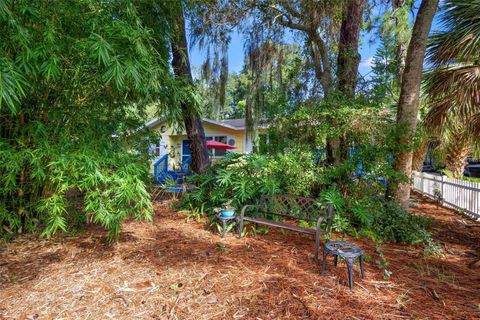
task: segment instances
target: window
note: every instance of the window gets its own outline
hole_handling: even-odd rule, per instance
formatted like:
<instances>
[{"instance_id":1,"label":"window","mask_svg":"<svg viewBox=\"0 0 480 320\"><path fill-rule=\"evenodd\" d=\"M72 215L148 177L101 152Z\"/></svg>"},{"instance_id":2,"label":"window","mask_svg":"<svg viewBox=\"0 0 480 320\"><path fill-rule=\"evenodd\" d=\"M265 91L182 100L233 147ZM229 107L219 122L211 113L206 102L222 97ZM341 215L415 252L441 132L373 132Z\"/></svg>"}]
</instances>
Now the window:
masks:
<instances>
[{"instance_id":1,"label":"window","mask_svg":"<svg viewBox=\"0 0 480 320\"><path fill-rule=\"evenodd\" d=\"M161 139L160 139L154 144L152 144L150 149L153 156L157 157L162 156L165 154L165 145L163 144Z\"/></svg>"},{"instance_id":2,"label":"window","mask_svg":"<svg viewBox=\"0 0 480 320\"><path fill-rule=\"evenodd\" d=\"M216 141L222 143L227 144L227 136L210 136L206 137L207 142L208 141ZM209 152L210 155L214 157L221 157L225 156L226 152L226 150L222 149L210 149Z\"/></svg>"},{"instance_id":3,"label":"window","mask_svg":"<svg viewBox=\"0 0 480 320\"><path fill-rule=\"evenodd\" d=\"M158 157L159 155L160 157L160 141L158 141L154 146L154 155Z\"/></svg>"}]
</instances>

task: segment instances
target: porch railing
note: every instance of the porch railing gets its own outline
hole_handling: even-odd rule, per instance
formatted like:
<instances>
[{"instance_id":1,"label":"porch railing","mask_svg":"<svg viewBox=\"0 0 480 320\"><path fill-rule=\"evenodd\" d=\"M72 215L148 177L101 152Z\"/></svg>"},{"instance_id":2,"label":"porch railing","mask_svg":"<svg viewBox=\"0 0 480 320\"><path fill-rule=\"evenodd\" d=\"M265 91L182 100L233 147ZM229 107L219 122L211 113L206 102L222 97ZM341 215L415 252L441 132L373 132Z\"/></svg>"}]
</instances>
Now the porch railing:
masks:
<instances>
[{"instance_id":1,"label":"porch railing","mask_svg":"<svg viewBox=\"0 0 480 320\"><path fill-rule=\"evenodd\" d=\"M157 184L163 184L170 180L178 184L182 184L184 181L184 177L190 173L189 167L191 162L191 158L185 159L181 166L180 170L174 171L168 169L168 155L164 155L154 163L153 167L154 183Z\"/></svg>"},{"instance_id":2,"label":"porch railing","mask_svg":"<svg viewBox=\"0 0 480 320\"><path fill-rule=\"evenodd\" d=\"M158 160L154 163L153 168L154 179L154 183L164 183L168 177L168 155L164 155Z\"/></svg>"}]
</instances>

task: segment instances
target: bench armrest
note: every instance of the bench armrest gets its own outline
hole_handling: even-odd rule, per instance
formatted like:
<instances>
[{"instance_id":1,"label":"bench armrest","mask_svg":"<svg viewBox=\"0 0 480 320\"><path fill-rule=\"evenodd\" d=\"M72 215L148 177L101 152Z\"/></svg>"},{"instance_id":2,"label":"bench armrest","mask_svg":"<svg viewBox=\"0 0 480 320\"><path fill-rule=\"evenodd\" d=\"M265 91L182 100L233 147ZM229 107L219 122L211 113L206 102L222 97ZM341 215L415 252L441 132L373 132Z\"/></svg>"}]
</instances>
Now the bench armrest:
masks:
<instances>
[{"instance_id":1,"label":"bench armrest","mask_svg":"<svg viewBox=\"0 0 480 320\"><path fill-rule=\"evenodd\" d=\"M248 209L254 208L258 208L260 206L256 205L245 205L242 209L240 215L240 216L237 221L238 221L238 232L239 238L242 238L243 226L243 221L245 213Z\"/></svg>"},{"instance_id":2,"label":"bench armrest","mask_svg":"<svg viewBox=\"0 0 480 320\"><path fill-rule=\"evenodd\" d=\"M253 208L259 208L259 206L257 205L246 205L242 208L240 216L240 219L243 219L244 215L246 211L247 210Z\"/></svg>"},{"instance_id":3,"label":"bench armrest","mask_svg":"<svg viewBox=\"0 0 480 320\"><path fill-rule=\"evenodd\" d=\"M327 207L327 218L326 216L327 222L326 220L327 224L326 229L325 228L326 233L329 233L333 222L334 213L334 209L333 204L329 203Z\"/></svg>"},{"instance_id":4,"label":"bench armrest","mask_svg":"<svg viewBox=\"0 0 480 320\"><path fill-rule=\"evenodd\" d=\"M316 223L316 227L318 231L319 230L321 229L321 225L324 220L324 217L322 216L318 218Z\"/></svg>"}]
</instances>

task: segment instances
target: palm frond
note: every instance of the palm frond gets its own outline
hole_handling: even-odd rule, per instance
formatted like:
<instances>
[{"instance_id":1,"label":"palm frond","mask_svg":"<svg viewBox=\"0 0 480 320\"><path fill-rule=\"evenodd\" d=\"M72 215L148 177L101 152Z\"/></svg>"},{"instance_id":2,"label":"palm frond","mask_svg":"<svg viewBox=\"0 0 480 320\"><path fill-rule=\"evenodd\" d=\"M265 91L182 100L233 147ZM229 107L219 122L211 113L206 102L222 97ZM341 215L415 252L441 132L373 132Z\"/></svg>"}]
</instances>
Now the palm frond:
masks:
<instances>
[{"instance_id":1,"label":"palm frond","mask_svg":"<svg viewBox=\"0 0 480 320\"><path fill-rule=\"evenodd\" d=\"M474 61L479 58L480 46L480 0L447 0L444 4L444 10L441 16L440 21L442 31L435 33L431 38L431 42L428 49L427 56L431 64L438 65L449 63L456 61Z\"/></svg>"},{"instance_id":2,"label":"palm frond","mask_svg":"<svg viewBox=\"0 0 480 320\"><path fill-rule=\"evenodd\" d=\"M425 90L428 95L428 100L430 108L425 121L427 126L433 128L443 127L453 114L467 123L473 115L480 112L480 65L468 65L456 64L458 65L444 67L433 70L426 74L425 81Z\"/></svg>"},{"instance_id":3,"label":"palm frond","mask_svg":"<svg viewBox=\"0 0 480 320\"><path fill-rule=\"evenodd\" d=\"M480 136L480 111L471 116L469 123L468 121L469 130L475 137L479 138Z\"/></svg>"}]
</instances>

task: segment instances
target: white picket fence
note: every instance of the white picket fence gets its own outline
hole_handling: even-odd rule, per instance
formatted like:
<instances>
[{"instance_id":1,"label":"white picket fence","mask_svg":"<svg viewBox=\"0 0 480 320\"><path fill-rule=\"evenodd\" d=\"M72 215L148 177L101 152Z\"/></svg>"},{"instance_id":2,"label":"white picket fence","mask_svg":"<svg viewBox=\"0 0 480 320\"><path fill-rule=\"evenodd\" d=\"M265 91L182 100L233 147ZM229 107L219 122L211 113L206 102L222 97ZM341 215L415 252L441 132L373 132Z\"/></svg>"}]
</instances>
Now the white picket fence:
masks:
<instances>
[{"instance_id":1,"label":"white picket fence","mask_svg":"<svg viewBox=\"0 0 480 320\"><path fill-rule=\"evenodd\" d=\"M421 172L413 172L413 186L414 190L430 197L434 198L439 194L441 195L443 205L461 211L468 215L473 219L480 220L480 183L476 183L472 182L453 179L437 174L432 174Z\"/></svg>"}]
</instances>

